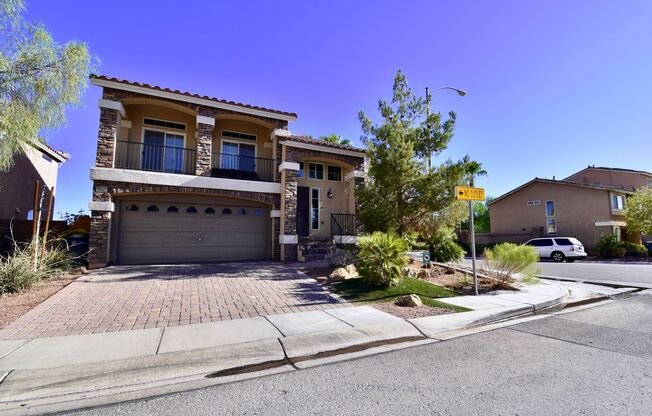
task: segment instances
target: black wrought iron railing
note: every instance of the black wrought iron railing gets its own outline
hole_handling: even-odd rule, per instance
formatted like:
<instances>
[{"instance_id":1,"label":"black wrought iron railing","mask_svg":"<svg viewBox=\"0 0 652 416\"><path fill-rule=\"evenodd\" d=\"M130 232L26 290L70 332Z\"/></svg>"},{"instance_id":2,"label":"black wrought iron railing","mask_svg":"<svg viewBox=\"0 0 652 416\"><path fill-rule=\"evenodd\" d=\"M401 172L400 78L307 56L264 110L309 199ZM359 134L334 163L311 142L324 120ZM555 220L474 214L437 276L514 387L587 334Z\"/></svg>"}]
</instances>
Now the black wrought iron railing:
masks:
<instances>
[{"instance_id":1,"label":"black wrought iron railing","mask_svg":"<svg viewBox=\"0 0 652 416\"><path fill-rule=\"evenodd\" d=\"M176 147L146 144L138 142L122 141L118 141L116 145L115 166L117 168L187 174L195 174L195 162L196 154L195 150L191 149Z\"/></svg>"},{"instance_id":2,"label":"black wrought iron railing","mask_svg":"<svg viewBox=\"0 0 652 416\"><path fill-rule=\"evenodd\" d=\"M354 214L331 214L331 236L352 236L357 235L356 230L356 218Z\"/></svg>"},{"instance_id":3,"label":"black wrought iron railing","mask_svg":"<svg viewBox=\"0 0 652 416\"><path fill-rule=\"evenodd\" d=\"M211 176L215 177L237 179L260 181L265 181L274 182L274 160L262 158L220 153L212 154L212 163Z\"/></svg>"}]
</instances>

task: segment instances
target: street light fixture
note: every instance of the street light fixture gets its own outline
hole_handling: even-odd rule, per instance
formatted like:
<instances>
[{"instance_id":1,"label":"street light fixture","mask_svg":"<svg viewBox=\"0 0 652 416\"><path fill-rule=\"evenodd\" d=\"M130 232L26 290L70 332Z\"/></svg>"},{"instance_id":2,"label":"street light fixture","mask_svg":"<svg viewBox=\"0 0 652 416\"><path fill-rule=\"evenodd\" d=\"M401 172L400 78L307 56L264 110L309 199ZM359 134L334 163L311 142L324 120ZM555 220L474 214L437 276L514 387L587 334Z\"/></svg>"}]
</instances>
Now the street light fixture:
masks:
<instances>
[{"instance_id":1,"label":"street light fixture","mask_svg":"<svg viewBox=\"0 0 652 416\"><path fill-rule=\"evenodd\" d=\"M441 90L452 90L456 92L461 98L467 95L467 91L455 87L449 86L443 86L435 89L433 92L434 93ZM429 117L430 107L430 98L433 96L430 92L428 87L426 87L426 119L430 118ZM430 171L432 167L432 152L428 148L428 170ZM428 133L430 139L430 127L431 126L427 125Z\"/></svg>"}]
</instances>

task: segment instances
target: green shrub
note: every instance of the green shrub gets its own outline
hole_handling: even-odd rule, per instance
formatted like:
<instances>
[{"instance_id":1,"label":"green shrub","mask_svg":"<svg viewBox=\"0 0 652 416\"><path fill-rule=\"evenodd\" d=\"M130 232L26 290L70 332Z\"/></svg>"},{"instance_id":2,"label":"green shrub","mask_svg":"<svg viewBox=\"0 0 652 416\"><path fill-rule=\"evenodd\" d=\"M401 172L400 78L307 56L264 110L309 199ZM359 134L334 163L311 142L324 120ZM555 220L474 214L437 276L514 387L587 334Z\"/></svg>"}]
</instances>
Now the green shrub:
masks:
<instances>
[{"instance_id":1,"label":"green shrub","mask_svg":"<svg viewBox=\"0 0 652 416\"><path fill-rule=\"evenodd\" d=\"M451 239L443 239L433 244L433 249L431 253L431 257L432 261L439 262L448 262L452 261L455 262L460 261L463 257L465 252L463 248Z\"/></svg>"},{"instance_id":2,"label":"green shrub","mask_svg":"<svg viewBox=\"0 0 652 416\"><path fill-rule=\"evenodd\" d=\"M644 257L648 256L648 249L643 245L625 241L618 241L615 235L611 233L604 233L596 245L596 249L599 256L605 258L621 258L626 256L631 257Z\"/></svg>"},{"instance_id":3,"label":"green shrub","mask_svg":"<svg viewBox=\"0 0 652 416\"><path fill-rule=\"evenodd\" d=\"M616 257L617 253L618 246L618 242L616 236L611 233L604 233L596 245L596 249L598 256L606 258L611 258Z\"/></svg>"},{"instance_id":4,"label":"green shrub","mask_svg":"<svg viewBox=\"0 0 652 416\"><path fill-rule=\"evenodd\" d=\"M513 281L514 275L518 273L522 274L525 278L532 277L537 271L533 266L539 259L538 253L534 247L509 243L502 243L484 250L484 254L487 265L485 272L495 279L495 287L502 287Z\"/></svg>"},{"instance_id":5,"label":"green shrub","mask_svg":"<svg viewBox=\"0 0 652 416\"><path fill-rule=\"evenodd\" d=\"M648 257L648 249L643 245L630 242L626 241L623 241L618 244L618 247L626 249L626 256L633 257Z\"/></svg>"},{"instance_id":6,"label":"green shrub","mask_svg":"<svg viewBox=\"0 0 652 416\"><path fill-rule=\"evenodd\" d=\"M395 285L400 279L402 275L403 269L407 264L408 260L406 253L409 247L408 243L393 232L385 233L377 231L370 235L360 237L358 240L359 251L357 255L359 272L367 284L383 286Z\"/></svg>"}]
</instances>

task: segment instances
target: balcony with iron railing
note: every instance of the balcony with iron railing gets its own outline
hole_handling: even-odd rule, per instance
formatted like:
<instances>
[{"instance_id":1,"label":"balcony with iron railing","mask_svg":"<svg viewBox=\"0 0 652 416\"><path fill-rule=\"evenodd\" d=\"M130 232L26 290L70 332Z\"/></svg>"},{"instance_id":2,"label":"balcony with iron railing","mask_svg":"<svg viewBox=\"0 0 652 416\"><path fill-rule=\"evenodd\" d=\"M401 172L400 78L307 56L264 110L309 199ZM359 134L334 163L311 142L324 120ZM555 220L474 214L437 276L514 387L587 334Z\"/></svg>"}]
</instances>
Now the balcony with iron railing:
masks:
<instances>
[{"instance_id":1,"label":"balcony with iron railing","mask_svg":"<svg viewBox=\"0 0 652 416\"><path fill-rule=\"evenodd\" d=\"M116 168L184 174L195 175L195 169L196 151L192 149L178 147L158 145L146 144L138 142L124 141L116 141L115 166Z\"/></svg>"},{"instance_id":2,"label":"balcony with iron railing","mask_svg":"<svg viewBox=\"0 0 652 416\"><path fill-rule=\"evenodd\" d=\"M274 175L274 160L270 159L232 154L216 153L212 155L212 163L211 176L214 177L236 179L273 182L275 180Z\"/></svg>"},{"instance_id":3,"label":"balcony with iron railing","mask_svg":"<svg viewBox=\"0 0 652 416\"><path fill-rule=\"evenodd\" d=\"M139 142L122 140L116 142L115 158L114 167L124 169L196 175L196 150L180 147L146 144ZM210 176L220 178L274 182L274 160L270 159L230 154L217 153L212 154Z\"/></svg>"}]
</instances>

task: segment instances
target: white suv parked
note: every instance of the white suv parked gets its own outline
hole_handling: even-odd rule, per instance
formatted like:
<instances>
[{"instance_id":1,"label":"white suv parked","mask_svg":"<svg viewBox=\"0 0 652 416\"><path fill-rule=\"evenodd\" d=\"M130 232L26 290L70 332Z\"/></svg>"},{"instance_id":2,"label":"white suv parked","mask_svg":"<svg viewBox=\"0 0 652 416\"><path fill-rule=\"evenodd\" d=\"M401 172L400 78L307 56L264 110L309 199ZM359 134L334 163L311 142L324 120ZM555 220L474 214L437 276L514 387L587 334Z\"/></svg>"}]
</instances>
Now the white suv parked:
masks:
<instances>
[{"instance_id":1,"label":"white suv parked","mask_svg":"<svg viewBox=\"0 0 652 416\"><path fill-rule=\"evenodd\" d=\"M556 262L564 262L562 261L572 262L579 258L586 257L587 255L581 242L575 238L571 237L552 237L548 238L537 238L529 240L525 244L536 248L539 254L540 258L550 258Z\"/></svg>"}]
</instances>

